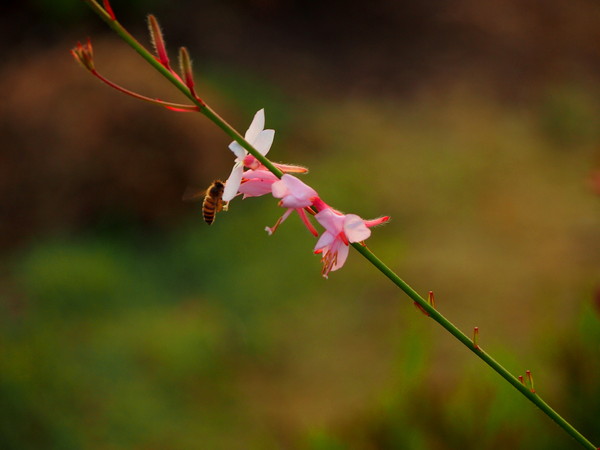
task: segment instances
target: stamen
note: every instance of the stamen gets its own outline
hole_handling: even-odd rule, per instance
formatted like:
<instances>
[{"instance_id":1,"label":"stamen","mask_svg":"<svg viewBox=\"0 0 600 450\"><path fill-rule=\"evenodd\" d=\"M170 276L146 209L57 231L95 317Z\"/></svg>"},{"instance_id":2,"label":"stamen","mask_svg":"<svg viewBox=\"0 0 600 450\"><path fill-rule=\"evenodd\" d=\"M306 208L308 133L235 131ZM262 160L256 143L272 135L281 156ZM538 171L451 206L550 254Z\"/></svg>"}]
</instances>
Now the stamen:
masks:
<instances>
[{"instance_id":1,"label":"stamen","mask_svg":"<svg viewBox=\"0 0 600 450\"><path fill-rule=\"evenodd\" d=\"M300 208L296 209L302 221L311 233L316 237L318 236L318 232L309 220L304 210Z\"/></svg>"}]
</instances>

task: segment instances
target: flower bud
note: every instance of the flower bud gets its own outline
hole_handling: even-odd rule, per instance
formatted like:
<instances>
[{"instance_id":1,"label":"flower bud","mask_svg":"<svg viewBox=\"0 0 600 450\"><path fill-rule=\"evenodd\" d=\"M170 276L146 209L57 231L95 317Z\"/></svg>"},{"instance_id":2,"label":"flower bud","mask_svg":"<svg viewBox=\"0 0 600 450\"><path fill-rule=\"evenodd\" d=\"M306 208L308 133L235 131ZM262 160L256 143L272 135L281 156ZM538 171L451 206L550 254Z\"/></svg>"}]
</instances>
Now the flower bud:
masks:
<instances>
[{"instance_id":1,"label":"flower bud","mask_svg":"<svg viewBox=\"0 0 600 450\"><path fill-rule=\"evenodd\" d=\"M149 33L157 56L159 61L164 67L169 68L169 60L163 35L157 20L155 16L149 13L148 18Z\"/></svg>"},{"instance_id":2,"label":"flower bud","mask_svg":"<svg viewBox=\"0 0 600 450\"><path fill-rule=\"evenodd\" d=\"M95 72L95 69L93 59L93 50L92 45L89 38L86 44L82 44L78 42L76 47L71 50L71 53L78 62L87 70L91 72Z\"/></svg>"}]
</instances>

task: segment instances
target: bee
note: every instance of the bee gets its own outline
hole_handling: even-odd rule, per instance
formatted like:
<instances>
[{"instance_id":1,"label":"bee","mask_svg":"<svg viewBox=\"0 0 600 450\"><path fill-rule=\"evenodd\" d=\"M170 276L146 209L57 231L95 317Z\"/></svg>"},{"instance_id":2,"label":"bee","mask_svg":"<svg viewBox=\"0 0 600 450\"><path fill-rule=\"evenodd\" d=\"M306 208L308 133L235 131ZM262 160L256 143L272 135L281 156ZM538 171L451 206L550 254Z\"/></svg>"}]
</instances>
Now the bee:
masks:
<instances>
[{"instance_id":1,"label":"bee","mask_svg":"<svg viewBox=\"0 0 600 450\"><path fill-rule=\"evenodd\" d=\"M193 188L188 188L185 192L182 199L185 201L198 201L203 198L202 209L203 217L206 223L210 225L214 222L216 213L227 209L227 203L224 204L222 198L224 190L224 183L220 180L215 180L206 191Z\"/></svg>"}]
</instances>

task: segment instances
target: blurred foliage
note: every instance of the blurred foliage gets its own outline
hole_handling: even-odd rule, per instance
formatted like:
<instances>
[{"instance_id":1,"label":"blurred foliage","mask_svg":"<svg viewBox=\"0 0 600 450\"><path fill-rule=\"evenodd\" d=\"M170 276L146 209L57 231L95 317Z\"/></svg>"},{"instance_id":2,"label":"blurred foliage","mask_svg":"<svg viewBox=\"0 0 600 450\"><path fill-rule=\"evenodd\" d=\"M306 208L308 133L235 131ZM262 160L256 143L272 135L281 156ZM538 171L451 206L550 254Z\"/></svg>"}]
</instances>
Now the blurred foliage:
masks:
<instances>
[{"instance_id":1,"label":"blurred foliage","mask_svg":"<svg viewBox=\"0 0 600 450\"><path fill-rule=\"evenodd\" d=\"M548 90L540 109L540 118L544 133L554 141L564 146L567 151L573 146L584 144L594 144L600 141L600 106L594 88L577 85L575 86L563 86Z\"/></svg>"},{"instance_id":2,"label":"blurred foliage","mask_svg":"<svg viewBox=\"0 0 600 450\"><path fill-rule=\"evenodd\" d=\"M323 281L312 238L293 215L271 238L262 231L284 212L267 198L237 201L209 227L202 222L199 207L178 201L187 185L204 185L228 175L232 161L225 137L208 122L192 115L178 115L121 97L87 77L67 56L70 42L11 54L0 72L4 95L0 110L0 134L5 144L0 155L0 237L4 250L0 257L0 446L4 449L365 449L567 449L575 444L558 428L415 309L408 300L352 251L345 267ZM367 217L390 214L394 221L375 231L368 245L420 292L435 290L438 308L465 330L480 327L481 345L516 375L532 369L538 392L595 443L600 442L597 420L600 415L600 310L592 298L599 288L598 198L587 179L600 167L600 92L597 74L597 5L589 2L492 2L485 8L470 0L450 4L378 1L366 9L325 2L310 8L300 1L242 1L181 3L182 14L159 0L113 4L125 20L143 26L139 11L164 13L168 43L190 38L203 97L242 132L256 110L265 106L268 126L278 130L271 158L312 168L305 178L335 207ZM113 37L93 40L100 67L118 82L152 96L170 99L178 96ZM37 1L28 6L37 14L19 23L12 8L5 21L9 29L58 36L83 23L81 3Z\"/></svg>"}]
</instances>

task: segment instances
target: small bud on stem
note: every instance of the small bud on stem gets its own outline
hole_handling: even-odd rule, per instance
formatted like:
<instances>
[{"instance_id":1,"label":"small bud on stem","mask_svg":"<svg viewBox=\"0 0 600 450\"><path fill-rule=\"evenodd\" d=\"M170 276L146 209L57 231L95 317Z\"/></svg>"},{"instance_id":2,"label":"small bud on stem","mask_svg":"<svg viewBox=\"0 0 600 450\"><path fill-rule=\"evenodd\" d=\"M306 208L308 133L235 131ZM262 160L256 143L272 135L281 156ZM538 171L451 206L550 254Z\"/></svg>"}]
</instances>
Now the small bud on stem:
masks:
<instances>
[{"instance_id":1,"label":"small bud on stem","mask_svg":"<svg viewBox=\"0 0 600 450\"><path fill-rule=\"evenodd\" d=\"M129 90L109 80L96 71L93 59L93 48L89 38L86 44L77 43L76 47L71 49L71 53L76 60L87 70L99 80L118 91L135 98L159 105L171 110L181 112L194 112L198 111L198 107L194 105L189 105L167 102L157 99L150 98Z\"/></svg>"},{"instance_id":2,"label":"small bud on stem","mask_svg":"<svg viewBox=\"0 0 600 450\"><path fill-rule=\"evenodd\" d=\"M478 344L479 338L479 329L478 327L474 327L473 334L473 341L474 347L478 350L480 350L480 348Z\"/></svg>"},{"instance_id":3,"label":"small bud on stem","mask_svg":"<svg viewBox=\"0 0 600 450\"><path fill-rule=\"evenodd\" d=\"M429 291L427 300L430 306L432 306L435 310L435 299L433 291ZM414 301L414 306L419 310L425 315L429 317L430 317L430 315L419 303L415 302Z\"/></svg>"},{"instance_id":4,"label":"small bud on stem","mask_svg":"<svg viewBox=\"0 0 600 450\"><path fill-rule=\"evenodd\" d=\"M148 20L149 32L153 46L154 46L157 58L162 65L166 68L170 70L170 65L165 43L161 29L155 16L149 13Z\"/></svg>"},{"instance_id":5,"label":"small bud on stem","mask_svg":"<svg viewBox=\"0 0 600 450\"><path fill-rule=\"evenodd\" d=\"M428 301L431 306L435 309L435 299L433 291L429 291L428 294Z\"/></svg>"},{"instance_id":6,"label":"small bud on stem","mask_svg":"<svg viewBox=\"0 0 600 450\"><path fill-rule=\"evenodd\" d=\"M190 58L189 53L186 47L180 47L179 56L179 61L181 74L186 85L194 97L198 98L195 92L194 87L194 79L192 67L192 63Z\"/></svg>"},{"instance_id":7,"label":"small bud on stem","mask_svg":"<svg viewBox=\"0 0 600 450\"><path fill-rule=\"evenodd\" d=\"M93 59L93 50L91 42L89 38L86 44L77 43L76 47L71 50L71 53L78 62L87 70L93 73L95 72L95 69Z\"/></svg>"},{"instance_id":8,"label":"small bud on stem","mask_svg":"<svg viewBox=\"0 0 600 450\"><path fill-rule=\"evenodd\" d=\"M533 378L530 370L526 370L526 375L528 382L529 387L531 392L534 393L536 392L534 387Z\"/></svg>"},{"instance_id":9,"label":"small bud on stem","mask_svg":"<svg viewBox=\"0 0 600 450\"><path fill-rule=\"evenodd\" d=\"M111 6L109 0L103 0L103 6L105 10L109 15L111 18L111 19L116 21L116 16L113 11Z\"/></svg>"}]
</instances>

